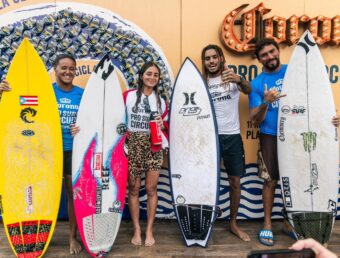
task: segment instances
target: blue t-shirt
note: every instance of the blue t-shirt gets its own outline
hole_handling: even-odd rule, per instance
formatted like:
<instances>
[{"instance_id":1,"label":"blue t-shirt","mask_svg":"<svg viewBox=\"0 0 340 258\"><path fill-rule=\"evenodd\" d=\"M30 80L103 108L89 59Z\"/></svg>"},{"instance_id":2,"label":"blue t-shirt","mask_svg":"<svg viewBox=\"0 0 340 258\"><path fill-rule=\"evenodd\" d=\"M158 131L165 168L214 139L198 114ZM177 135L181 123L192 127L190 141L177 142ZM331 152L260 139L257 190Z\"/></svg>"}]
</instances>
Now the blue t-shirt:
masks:
<instances>
[{"instance_id":1,"label":"blue t-shirt","mask_svg":"<svg viewBox=\"0 0 340 258\"><path fill-rule=\"evenodd\" d=\"M287 65L282 65L280 70L273 73L263 72L253 80L251 81L252 91L249 97L249 103L250 109L258 107L264 99L264 86L266 83L268 91L275 88L281 93L283 81L287 67ZM277 136L277 123L278 117L279 99L272 103L269 107L265 118L260 125L260 132L262 133Z\"/></svg>"},{"instance_id":2,"label":"blue t-shirt","mask_svg":"<svg viewBox=\"0 0 340 258\"><path fill-rule=\"evenodd\" d=\"M60 88L57 83L53 83L53 87L56 97L59 111L62 130L63 146L63 150L66 151L72 150L73 140L70 129L70 124L74 124L76 122L76 118L79 107L80 102L83 94L83 89L77 86L73 86L73 87L70 91L66 91Z\"/></svg>"}]
</instances>

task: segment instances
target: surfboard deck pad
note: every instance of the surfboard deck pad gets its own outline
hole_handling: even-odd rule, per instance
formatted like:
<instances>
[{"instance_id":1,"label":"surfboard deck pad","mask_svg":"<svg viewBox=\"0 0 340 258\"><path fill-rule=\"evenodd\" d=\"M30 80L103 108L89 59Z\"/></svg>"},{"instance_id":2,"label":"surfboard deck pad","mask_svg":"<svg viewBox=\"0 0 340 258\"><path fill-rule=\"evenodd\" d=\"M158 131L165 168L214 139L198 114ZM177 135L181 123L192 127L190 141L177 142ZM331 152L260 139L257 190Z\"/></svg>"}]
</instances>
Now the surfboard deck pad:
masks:
<instances>
[{"instance_id":1,"label":"surfboard deck pad","mask_svg":"<svg viewBox=\"0 0 340 258\"><path fill-rule=\"evenodd\" d=\"M288 219L294 230L298 238L304 238L302 239L312 238L316 240L321 243L327 243L330 237L333 226L333 222L336 215L332 212L294 212L290 211L287 215Z\"/></svg>"},{"instance_id":2,"label":"surfboard deck pad","mask_svg":"<svg viewBox=\"0 0 340 258\"><path fill-rule=\"evenodd\" d=\"M195 240L202 240L206 239L208 233L213 220L213 214L214 206L202 205L175 205L179 219L181 229L182 228L184 235L186 239Z\"/></svg>"}]
</instances>

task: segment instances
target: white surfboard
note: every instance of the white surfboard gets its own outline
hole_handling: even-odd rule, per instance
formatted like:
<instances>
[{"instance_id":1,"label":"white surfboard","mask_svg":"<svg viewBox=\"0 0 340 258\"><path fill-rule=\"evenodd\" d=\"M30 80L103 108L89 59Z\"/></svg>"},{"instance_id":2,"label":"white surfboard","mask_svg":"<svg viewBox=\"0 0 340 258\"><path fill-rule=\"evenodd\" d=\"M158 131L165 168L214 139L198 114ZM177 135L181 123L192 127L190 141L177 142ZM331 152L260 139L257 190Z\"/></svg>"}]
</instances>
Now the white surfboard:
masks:
<instances>
[{"instance_id":1,"label":"white surfboard","mask_svg":"<svg viewBox=\"0 0 340 258\"><path fill-rule=\"evenodd\" d=\"M278 123L278 148L279 166L284 204L290 222L293 226L297 234L303 237L312 237L323 243L328 242L336 212L339 176L338 178L339 154L338 136L337 130L330 121L335 114L335 107L332 95L332 91L329 80L321 54L310 32L306 31L301 37L294 51L288 66L283 85L282 94L288 94L280 100Z\"/></svg>"},{"instance_id":2,"label":"white surfboard","mask_svg":"<svg viewBox=\"0 0 340 258\"><path fill-rule=\"evenodd\" d=\"M169 166L174 206L175 211L181 231L187 246L196 245L206 247L216 215L218 198L219 180L219 165L220 159L219 152L217 128L213 107L209 95L208 89L200 73L191 60L188 57L184 62L180 70L173 90L170 111L170 138Z\"/></svg>"},{"instance_id":3,"label":"white surfboard","mask_svg":"<svg viewBox=\"0 0 340 258\"><path fill-rule=\"evenodd\" d=\"M88 252L94 257L102 256L110 251L118 231L123 211L125 196L127 176L127 160L124 154L124 143L126 128L125 107L120 85L113 65L107 54L98 64L87 84L80 105L76 124L80 127L80 131L75 137L73 147L72 176L75 212L78 228L84 244Z\"/></svg>"}]
</instances>

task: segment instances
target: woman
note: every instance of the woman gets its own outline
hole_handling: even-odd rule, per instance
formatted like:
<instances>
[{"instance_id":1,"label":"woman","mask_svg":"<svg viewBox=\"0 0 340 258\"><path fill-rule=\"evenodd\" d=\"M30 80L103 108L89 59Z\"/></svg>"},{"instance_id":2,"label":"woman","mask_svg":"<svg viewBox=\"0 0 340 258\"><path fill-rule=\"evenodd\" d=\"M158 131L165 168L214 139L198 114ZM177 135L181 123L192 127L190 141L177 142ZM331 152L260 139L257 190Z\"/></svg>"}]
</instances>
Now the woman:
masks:
<instances>
[{"instance_id":1,"label":"woman","mask_svg":"<svg viewBox=\"0 0 340 258\"><path fill-rule=\"evenodd\" d=\"M153 228L158 200L157 191L157 185L160 171L163 160L162 146L152 146L150 139L150 132L149 125L151 113L155 114L156 121L162 132L166 132L167 128L167 123L163 120L166 120L168 111L165 101L161 99L159 91L160 69L154 62L148 62L140 69L137 89L128 91L124 93L124 98L126 106L128 121L128 145L129 153L128 157L129 177L128 185L129 187L129 208L134 228L134 233L131 242L134 245L142 245L141 229L139 221L139 193L141 185L141 174L145 173L146 180L147 204L147 220L145 246L152 246L156 243L153 234Z\"/></svg>"}]
</instances>

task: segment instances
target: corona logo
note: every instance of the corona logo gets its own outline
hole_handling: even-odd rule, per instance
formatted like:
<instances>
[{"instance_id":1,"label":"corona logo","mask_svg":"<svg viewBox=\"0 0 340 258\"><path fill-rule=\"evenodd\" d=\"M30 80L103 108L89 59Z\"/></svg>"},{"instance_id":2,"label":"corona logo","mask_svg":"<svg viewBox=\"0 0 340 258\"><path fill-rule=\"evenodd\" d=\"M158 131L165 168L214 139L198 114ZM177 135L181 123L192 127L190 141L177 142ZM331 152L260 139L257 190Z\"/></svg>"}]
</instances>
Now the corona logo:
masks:
<instances>
[{"instance_id":1,"label":"corona logo","mask_svg":"<svg viewBox=\"0 0 340 258\"><path fill-rule=\"evenodd\" d=\"M315 42L319 45L327 43L331 45L340 45L340 15L330 18L321 15L311 18L306 15L299 16L293 15L288 18L286 18L275 15L269 18L264 19L263 16L272 10L267 8L262 3L254 8L244 13L240 14L242 10L246 8L249 4L243 4L226 15L221 26L220 33L220 38L222 43L226 48L239 53L246 53L254 50L256 41L262 38L272 38L278 43L285 43L289 45L292 45L298 42L300 36L299 31L300 28L308 28L314 38ZM237 25L241 26L241 38L235 31L235 26ZM236 18L241 17L241 19Z\"/></svg>"}]
</instances>

